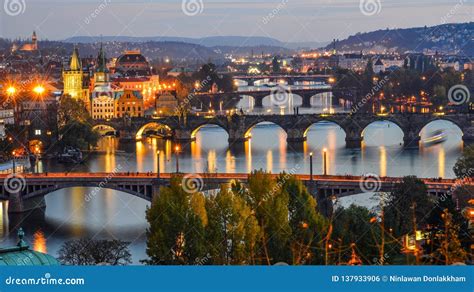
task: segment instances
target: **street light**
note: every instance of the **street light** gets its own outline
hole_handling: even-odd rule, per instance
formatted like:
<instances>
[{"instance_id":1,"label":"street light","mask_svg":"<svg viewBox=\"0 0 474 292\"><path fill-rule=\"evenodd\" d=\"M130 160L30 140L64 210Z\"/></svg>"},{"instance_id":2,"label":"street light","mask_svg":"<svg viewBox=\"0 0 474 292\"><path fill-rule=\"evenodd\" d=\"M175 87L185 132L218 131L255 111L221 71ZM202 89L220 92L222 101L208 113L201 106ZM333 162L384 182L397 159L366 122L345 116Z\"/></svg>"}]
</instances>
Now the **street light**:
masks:
<instances>
[{"instance_id":1,"label":"street light","mask_svg":"<svg viewBox=\"0 0 474 292\"><path fill-rule=\"evenodd\" d=\"M324 165L323 163L324 171L324 176L327 176L328 175L327 162L327 150L326 147L323 151L323 161Z\"/></svg>"},{"instance_id":2,"label":"street light","mask_svg":"<svg viewBox=\"0 0 474 292\"><path fill-rule=\"evenodd\" d=\"M161 152L159 149L157 152L157 178L160 178L160 157Z\"/></svg>"},{"instance_id":3,"label":"street light","mask_svg":"<svg viewBox=\"0 0 474 292\"><path fill-rule=\"evenodd\" d=\"M16 92L17 91L15 87L13 86L9 86L7 89L7 94L11 96L13 96Z\"/></svg>"},{"instance_id":4,"label":"street light","mask_svg":"<svg viewBox=\"0 0 474 292\"><path fill-rule=\"evenodd\" d=\"M38 86L34 87L33 91L39 96L40 96L45 92L45 88L41 85L36 85Z\"/></svg>"},{"instance_id":5,"label":"street light","mask_svg":"<svg viewBox=\"0 0 474 292\"><path fill-rule=\"evenodd\" d=\"M16 156L16 152L14 151L12 152L13 160L12 158L13 166L13 174L16 174L16 160L15 162Z\"/></svg>"},{"instance_id":6,"label":"street light","mask_svg":"<svg viewBox=\"0 0 474 292\"><path fill-rule=\"evenodd\" d=\"M178 175L179 171L179 156L180 146L178 145L177 144L175 148L176 162L176 172Z\"/></svg>"},{"instance_id":7,"label":"street light","mask_svg":"<svg viewBox=\"0 0 474 292\"><path fill-rule=\"evenodd\" d=\"M310 181L313 182L313 152L311 152L310 155Z\"/></svg>"}]
</instances>

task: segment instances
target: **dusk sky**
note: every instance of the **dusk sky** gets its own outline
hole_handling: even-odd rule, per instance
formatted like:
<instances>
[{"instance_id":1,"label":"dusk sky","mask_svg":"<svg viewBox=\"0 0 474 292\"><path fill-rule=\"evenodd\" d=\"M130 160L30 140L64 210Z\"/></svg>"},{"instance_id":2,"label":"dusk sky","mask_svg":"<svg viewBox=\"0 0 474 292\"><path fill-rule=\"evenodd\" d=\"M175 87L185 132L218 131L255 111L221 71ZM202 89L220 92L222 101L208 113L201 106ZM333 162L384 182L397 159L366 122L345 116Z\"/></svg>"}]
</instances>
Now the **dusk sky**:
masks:
<instances>
[{"instance_id":1,"label":"dusk sky","mask_svg":"<svg viewBox=\"0 0 474 292\"><path fill-rule=\"evenodd\" d=\"M465 22L474 21L474 0L361 0L375 4L375 12L360 9L360 0L236 0L232 1L214 0L183 0L192 3L183 10L182 0L160 0L138 1L108 0L3 0L4 4L1 10L0 35L7 38L28 37L35 29L40 39L63 39L74 36L120 35L127 36L169 36L192 37L233 35L244 36L264 36L273 37L285 42L326 41L336 38L341 39L358 32L365 32L383 28L400 28L440 24L444 22ZM197 3L198 9L193 11L190 7Z\"/></svg>"}]
</instances>

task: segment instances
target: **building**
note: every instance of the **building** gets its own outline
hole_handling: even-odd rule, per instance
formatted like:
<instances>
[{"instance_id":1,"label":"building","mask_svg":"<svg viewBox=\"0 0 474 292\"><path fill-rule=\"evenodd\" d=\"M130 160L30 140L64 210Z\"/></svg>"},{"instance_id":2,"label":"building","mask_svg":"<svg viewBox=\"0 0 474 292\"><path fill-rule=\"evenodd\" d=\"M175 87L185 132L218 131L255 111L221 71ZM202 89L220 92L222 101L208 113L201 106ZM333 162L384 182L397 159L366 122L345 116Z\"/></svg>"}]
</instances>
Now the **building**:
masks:
<instances>
[{"instance_id":1,"label":"building","mask_svg":"<svg viewBox=\"0 0 474 292\"><path fill-rule=\"evenodd\" d=\"M385 71L385 66L380 57L374 64L373 66L373 70L375 74L378 74Z\"/></svg>"},{"instance_id":2,"label":"building","mask_svg":"<svg viewBox=\"0 0 474 292\"><path fill-rule=\"evenodd\" d=\"M192 75L195 72L191 69L186 67L177 67L175 68L174 68L167 73L168 76L177 78L178 77L181 75L188 76L188 77Z\"/></svg>"},{"instance_id":3,"label":"building","mask_svg":"<svg viewBox=\"0 0 474 292\"><path fill-rule=\"evenodd\" d=\"M149 63L146 59L141 53L140 51L136 50L134 51L127 51L122 55L118 57L115 63L115 73L123 77L127 77L125 76L131 77L148 76L152 75L151 68Z\"/></svg>"},{"instance_id":4,"label":"building","mask_svg":"<svg viewBox=\"0 0 474 292\"><path fill-rule=\"evenodd\" d=\"M102 44L101 44L97 59L97 60L92 86L95 87L101 87L106 86L110 84L110 72L107 66L107 60L105 52L103 48Z\"/></svg>"},{"instance_id":5,"label":"building","mask_svg":"<svg viewBox=\"0 0 474 292\"><path fill-rule=\"evenodd\" d=\"M338 66L343 69L346 69L354 71L361 71L365 70L367 66L368 60L363 58L363 54L361 53L359 54L344 54L339 57L339 59Z\"/></svg>"},{"instance_id":6,"label":"building","mask_svg":"<svg viewBox=\"0 0 474 292\"><path fill-rule=\"evenodd\" d=\"M80 100L87 101L89 94L88 88L84 86L84 74L81 61L77 47L75 47L69 64L68 68L63 70L62 74L64 87L63 92L64 95L67 95L75 99Z\"/></svg>"},{"instance_id":7,"label":"building","mask_svg":"<svg viewBox=\"0 0 474 292\"><path fill-rule=\"evenodd\" d=\"M101 44L97 59L96 67L92 81L91 86L93 89L91 95L90 109L91 111L91 117L96 120L103 120L111 119L115 117L115 91L110 82L109 71L107 67L107 62L106 55Z\"/></svg>"},{"instance_id":8,"label":"building","mask_svg":"<svg viewBox=\"0 0 474 292\"><path fill-rule=\"evenodd\" d=\"M115 113L115 117L119 118L124 117L144 117L144 104L143 97L140 91L125 90L121 92L117 92L115 98L115 107L116 105Z\"/></svg>"},{"instance_id":9,"label":"building","mask_svg":"<svg viewBox=\"0 0 474 292\"><path fill-rule=\"evenodd\" d=\"M21 227L18 231L18 242L16 246L7 248L0 248L0 266L60 266L59 262L53 257L47 254L31 250L29 245L24 241L24 233Z\"/></svg>"},{"instance_id":10,"label":"building","mask_svg":"<svg viewBox=\"0 0 474 292\"><path fill-rule=\"evenodd\" d=\"M162 114L174 114L179 104L179 102L175 91L165 91L160 94L158 94L156 100L155 104L156 112L161 115Z\"/></svg>"},{"instance_id":11,"label":"building","mask_svg":"<svg viewBox=\"0 0 474 292\"><path fill-rule=\"evenodd\" d=\"M12 52L20 51L21 52L34 52L38 51L38 41L37 36L35 31L34 30L31 38L31 42L24 43L23 45L19 47L14 43L11 50L12 50Z\"/></svg>"},{"instance_id":12,"label":"building","mask_svg":"<svg viewBox=\"0 0 474 292\"><path fill-rule=\"evenodd\" d=\"M93 93L94 96L91 101L91 115L94 120L106 120L111 119L115 117L115 93L109 88L104 87Z\"/></svg>"},{"instance_id":13,"label":"building","mask_svg":"<svg viewBox=\"0 0 474 292\"><path fill-rule=\"evenodd\" d=\"M17 115L18 119L17 124L23 126L28 130L23 133L22 141L28 141L30 150L38 148L41 150L48 147L56 142L56 136L58 124L57 116L58 104L56 98L43 89L45 92L32 94L25 94L19 97Z\"/></svg>"}]
</instances>

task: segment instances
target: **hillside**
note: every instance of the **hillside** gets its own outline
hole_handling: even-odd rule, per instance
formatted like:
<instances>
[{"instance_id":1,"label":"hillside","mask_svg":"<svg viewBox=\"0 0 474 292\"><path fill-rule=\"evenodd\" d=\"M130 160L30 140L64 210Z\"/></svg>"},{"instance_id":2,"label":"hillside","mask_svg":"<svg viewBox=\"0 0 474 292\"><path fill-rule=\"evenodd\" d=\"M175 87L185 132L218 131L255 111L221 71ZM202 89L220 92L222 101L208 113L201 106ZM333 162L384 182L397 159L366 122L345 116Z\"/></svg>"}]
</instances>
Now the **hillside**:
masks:
<instances>
[{"instance_id":1,"label":"hillside","mask_svg":"<svg viewBox=\"0 0 474 292\"><path fill-rule=\"evenodd\" d=\"M401 53L409 51L422 52L426 50L438 51L444 53L453 53L458 52L463 55L474 56L474 22L469 23L455 24L447 24L431 27L424 27L404 29L388 29L365 33L359 33L344 40L337 41L337 49L342 52L355 51L362 51L366 52L371 51L381 52L388 51L395 51ZM330 49L333 45L329 45L325 48Z\"/></svg>"}]
</instances>

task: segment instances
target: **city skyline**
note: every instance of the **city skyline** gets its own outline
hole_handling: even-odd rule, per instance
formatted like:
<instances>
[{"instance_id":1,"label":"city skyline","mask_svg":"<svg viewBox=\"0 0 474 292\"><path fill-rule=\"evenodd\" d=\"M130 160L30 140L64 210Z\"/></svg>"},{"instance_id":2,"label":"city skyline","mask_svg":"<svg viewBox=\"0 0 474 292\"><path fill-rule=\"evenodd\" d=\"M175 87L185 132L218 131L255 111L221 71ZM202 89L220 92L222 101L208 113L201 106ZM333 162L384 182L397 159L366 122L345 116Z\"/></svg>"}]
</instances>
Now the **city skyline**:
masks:
<instances>
[{"instance_id":1,"label":"city skyline","mask_svg":"<svg viewBox=\"0 0 474 292\"><path fill-rule=\"evenodd\" d=\"M473 21L474 4L464 0L448 1L433 1L419 0L410 2L369 0L365 1L311 1L303 0L253 1L241 0L228 3L224 1L167 1L142 1L133 4L122 1L105 0L99 1L50 1L6 0L0 14L0 37L13 39L28 37L32 30L36 30L42 39L61 40L76 36L97 36L182 37L197 38L211 36L258 36L275 38L283 42L327 42L333 39L343 39L351 35L386 28L402 28L432 26L447 23L459 23ZM423 13L424 17L417 17Z\"/></svg>"}]
</instances>

